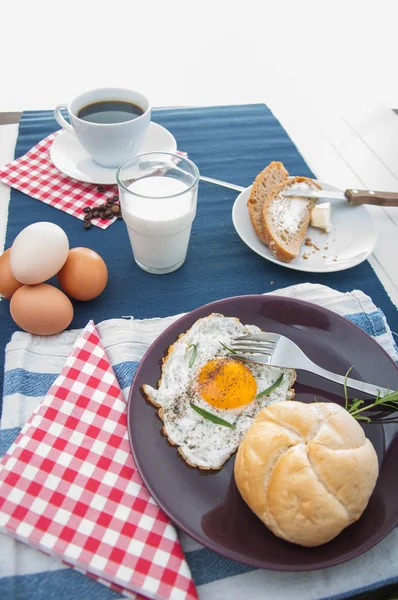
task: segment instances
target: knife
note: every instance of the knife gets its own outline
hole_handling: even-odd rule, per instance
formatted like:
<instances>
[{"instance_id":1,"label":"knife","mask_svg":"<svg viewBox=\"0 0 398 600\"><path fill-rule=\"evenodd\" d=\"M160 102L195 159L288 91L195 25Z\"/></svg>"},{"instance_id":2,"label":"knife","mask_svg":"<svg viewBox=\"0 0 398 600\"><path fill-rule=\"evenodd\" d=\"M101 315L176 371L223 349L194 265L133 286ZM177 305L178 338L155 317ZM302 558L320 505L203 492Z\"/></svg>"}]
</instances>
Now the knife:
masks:
<instances>
[{"instance_id":1,"label":"knife","mask_svg":"<svg viewBox=\"0 0 398 600\"><path fill-rule=\"evenodd\" d=\"M241 192L246 190L248 188L234 184L220 180L200 175L200 180L217 185L230 189Z\"/></svg>"},{"instance_id":2,"label":"knife","mask_svg":"<svg viewBox=\"0 0 398 600\"><path fill-rule=\"evenodd\" d=\"M314 198L330 200L336 199L348 201L349 204L353 205L368 204L380 206L391 207L398 206L398 192L385 192L369 190L346 189L345 191L311 190L292 190L283 191L284 196L300 198Z\"/></svg>"},{"instance_id":3,"label":"knife","mask_svg":"<svg viewBox=\"0 0 398 600\"><path fill-rule=\"evenodd\" d=\"M344 191L312 190L288 190L283 193L284 196L303 198L313 198L331 200L335 199L348 201L350 205L371 204L381 206L391 207L398 206L398 193L367 190L348 189ZM241 192L248 188L220 180L204 176L200 176L200 180Z\"/></svg>"}]
</instances>

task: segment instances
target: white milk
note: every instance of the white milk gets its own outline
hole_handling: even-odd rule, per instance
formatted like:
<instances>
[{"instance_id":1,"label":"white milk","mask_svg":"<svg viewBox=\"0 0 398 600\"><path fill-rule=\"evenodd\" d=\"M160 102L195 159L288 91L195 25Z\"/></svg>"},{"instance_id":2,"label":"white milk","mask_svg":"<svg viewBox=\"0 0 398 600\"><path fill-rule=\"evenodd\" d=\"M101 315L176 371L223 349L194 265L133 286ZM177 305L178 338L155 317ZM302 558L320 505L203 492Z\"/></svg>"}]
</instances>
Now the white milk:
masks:
<instances>
[{"instance_id":1,"label":"white milk","mask_svg":"<svg viewBox=\"0 0 398 600\"><path fill-rule=\"evenodd\" d=\"M189 190L187 184L179 180L162 176L154 176L140 179L130 184L128 189L141 196L133 196L127 193L123 194L122 203L123 217L127 226L135 260L142 266L151 269L169 272L179 267L185 261L190 235L192 222L196 213L196 206L197 186L186 193L179 194L185 190ZM169 198L174 194L181 195Z\"/></svg>"}]
</instances>

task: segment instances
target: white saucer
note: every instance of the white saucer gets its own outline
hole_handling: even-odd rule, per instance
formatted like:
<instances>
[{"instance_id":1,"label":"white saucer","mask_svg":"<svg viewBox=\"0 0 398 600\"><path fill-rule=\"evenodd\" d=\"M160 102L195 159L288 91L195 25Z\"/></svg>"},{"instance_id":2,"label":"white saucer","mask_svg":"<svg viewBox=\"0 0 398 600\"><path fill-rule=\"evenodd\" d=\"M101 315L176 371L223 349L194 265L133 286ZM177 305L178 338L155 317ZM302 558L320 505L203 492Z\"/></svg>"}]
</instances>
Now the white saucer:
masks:
<instances>
[{"instance_id":1,"label":"white saucer","mask_svg":"<svg viewBox=\"0 0 398 600\"><path fill-rule=\"evenodd\" d=\"M61 172L70 177L83 182L108 185L116 183L116 168L105 168L98 165L92 160L75 135L63 130L55 139L50 148L50 157L55 167ZM173 135L165 128L153 122L151 122L147 130L145 138L140 149L140 153L159 151L174 153L177 151L177 144Z\"/></svg>"},{"instance_id":2,"label":"white saucer","mask_svg":"<svg viewBox=\"0 0 398 600\"><path fill-rule=\"evenodd\" d=\"M258 239L252 226L247 207L247 201L250 195L251 185L237 197L232 210L232 217L234 226L242 241L255 252L270 261L288 268L301 271L322 273L344 270L355 266L364 261L372 252L377 242L378 232L372 217L364 205L350 206L347 201L332 200L332 219L333 231L327 234L318 229L309 227L307 235L320 250L303 245L299 256L289 263L282 262L273 255L267 246ZM318 182L324 190L338 190L334 186L320 182Z\"/></svg>"}]
</instances>

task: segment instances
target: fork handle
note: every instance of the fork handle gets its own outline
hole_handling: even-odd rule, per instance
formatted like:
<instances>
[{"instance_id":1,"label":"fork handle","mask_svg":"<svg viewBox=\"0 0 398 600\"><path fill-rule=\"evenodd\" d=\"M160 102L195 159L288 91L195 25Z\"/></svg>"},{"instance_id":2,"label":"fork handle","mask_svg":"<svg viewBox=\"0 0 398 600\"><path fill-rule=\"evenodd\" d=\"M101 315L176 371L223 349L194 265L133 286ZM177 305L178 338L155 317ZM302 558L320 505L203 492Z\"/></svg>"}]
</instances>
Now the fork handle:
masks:
<instances>
[{"instance_id":1,"label":"fork handle","mask_svg":"<svg viewBox=\"0 0 398 600\"><path fill-rule=\"evenodd\" d=\"M383 396L387 394L390 390L383 387L364 382L348 377L346 381L348 387L353 389L376 397L379 393ZM327 379L343 385L345 381L345 377L339 375L331 372L316 365L312 363L311 367L305 368L304 369L317 374Z\"/></svg>"}]
</instances>

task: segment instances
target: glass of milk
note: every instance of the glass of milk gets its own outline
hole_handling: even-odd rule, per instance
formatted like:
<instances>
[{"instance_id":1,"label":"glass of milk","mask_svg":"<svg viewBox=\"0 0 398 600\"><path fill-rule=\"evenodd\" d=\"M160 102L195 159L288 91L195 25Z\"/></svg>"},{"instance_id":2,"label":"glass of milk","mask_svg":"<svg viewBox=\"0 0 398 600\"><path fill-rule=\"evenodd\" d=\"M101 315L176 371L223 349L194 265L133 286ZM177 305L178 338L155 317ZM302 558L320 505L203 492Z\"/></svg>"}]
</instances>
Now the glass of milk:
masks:
<instances>
[{"instance_id":1,"label":"glass of milk","mask_svg":"<svg viewBox=\"0 0 398 600\"><path fill-rule=\"evenodd\" d=\"M185 261L190 237L192 223L196 214L197 197L199 177L199 170L193 162L176 154L159 152L153 152L135 156L127 160L118 168L117 175L120 201L123 217L127 227L134 257L138 266L148 272L156 274L165 274L177 270Z\"/></svg>"}]
</instances>

